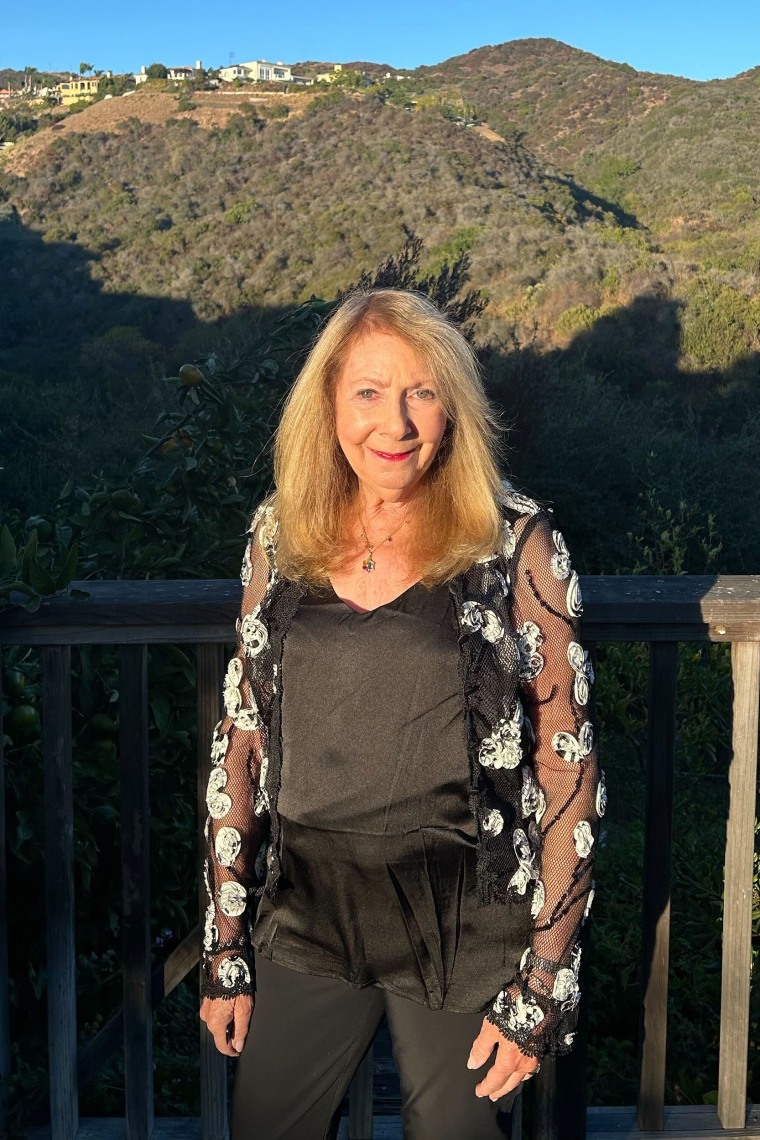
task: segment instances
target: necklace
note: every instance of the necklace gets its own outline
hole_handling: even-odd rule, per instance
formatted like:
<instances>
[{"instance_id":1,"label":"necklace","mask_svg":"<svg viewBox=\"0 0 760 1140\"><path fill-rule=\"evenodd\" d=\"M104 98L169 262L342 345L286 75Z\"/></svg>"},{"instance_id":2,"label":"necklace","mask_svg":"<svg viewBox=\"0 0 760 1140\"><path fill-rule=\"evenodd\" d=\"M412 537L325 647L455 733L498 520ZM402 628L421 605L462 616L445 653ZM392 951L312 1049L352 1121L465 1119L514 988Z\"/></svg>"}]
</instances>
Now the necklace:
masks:
<instances>
[{"instance_id":1,"label":"necklace","mask_svg":"<svg viewBox=\"0 0 760 1140\"><path fill-rule=\"evenodd\" d=\"M393 531L379 542L371 544L366 533L366 528L360 516L360 521L363 528L360 535L366 546L368 554L362 563L362 569L367 572L372 572L375 568L376 564L372 557L374 550L385 542L391 542L392 538L404 524L405 520Z\"/></svg>"}]
</instances>

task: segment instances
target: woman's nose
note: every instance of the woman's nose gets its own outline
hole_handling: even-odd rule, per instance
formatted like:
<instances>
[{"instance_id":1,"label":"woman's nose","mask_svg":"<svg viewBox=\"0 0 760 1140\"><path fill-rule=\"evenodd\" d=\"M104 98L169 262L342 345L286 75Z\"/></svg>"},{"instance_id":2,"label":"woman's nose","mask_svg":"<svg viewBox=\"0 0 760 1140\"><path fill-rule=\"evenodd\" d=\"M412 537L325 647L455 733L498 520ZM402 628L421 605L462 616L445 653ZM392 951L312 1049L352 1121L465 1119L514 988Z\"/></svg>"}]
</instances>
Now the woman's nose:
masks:
<instances>
[{"instance_id":1,"label":"woman's nose","mask_svg":"<svg viewBox=\"0 0 760 1140\"><path fill-rule=\"evenodd\" d=\"M395 439L402 439L412 431L412 426L405 398L403 396L399 398L389 398L384 405L382 416L382 422L379 426L382 434Z\"/></svg>"}]
</instances>

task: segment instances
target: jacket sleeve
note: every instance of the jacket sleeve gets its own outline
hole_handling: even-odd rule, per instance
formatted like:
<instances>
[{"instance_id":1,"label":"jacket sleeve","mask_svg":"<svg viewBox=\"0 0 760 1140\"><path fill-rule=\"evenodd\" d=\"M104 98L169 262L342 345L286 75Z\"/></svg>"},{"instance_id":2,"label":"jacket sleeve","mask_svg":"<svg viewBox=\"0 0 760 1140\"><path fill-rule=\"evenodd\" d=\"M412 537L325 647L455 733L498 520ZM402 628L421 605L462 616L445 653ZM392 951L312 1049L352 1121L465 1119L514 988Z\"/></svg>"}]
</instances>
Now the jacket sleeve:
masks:
<instances>
[{"instance_id":1,"label":"jacket sleeve","mask_svg":"<svg viewBox=\"0 0 760 1140\"><path fill-rule=\"evenodd\" d=\"M594 672L579 637L582 602L577 573L572 569L568 549L549 508L541 508L520 522L512 568L511 618L519 649L519 691L529 748L522 767L522 807L525 828L515 830L515 849L520 865L515 878L532 887L531 912L533 921L530 942L523 955L518 972L499 993L485 1016L528 1056L569 1053L574 1040L579 999L580 927L588 913L593 895L592 875L606 800L603 771L599 768L590 701Z\"/></svg>"},{"instance_id":2,"label":"jacket sleeve","mask_svg":"<svg viewBox=\"0 0 760 1140\"><path fill-rule=\"evenodd\" d=\"M248 535L240 578L244 588L239 616L236 623L237 647L228 664L223 686L224 714L214 729L211 745L211 768L206 797L208 813L204 830L205 844L204 879L208 897L201 958L200 995L212 998L230 998L255 991L249 921L255 900L256 887L264 878L268 816L266 798L258 789L266 756L266 736L257 701L255 679L252 669L257 653L267 636L259 617L260 604L267 587L269 565L258 538L259 532L255 518Z\"/></svg>"}]
</instances>

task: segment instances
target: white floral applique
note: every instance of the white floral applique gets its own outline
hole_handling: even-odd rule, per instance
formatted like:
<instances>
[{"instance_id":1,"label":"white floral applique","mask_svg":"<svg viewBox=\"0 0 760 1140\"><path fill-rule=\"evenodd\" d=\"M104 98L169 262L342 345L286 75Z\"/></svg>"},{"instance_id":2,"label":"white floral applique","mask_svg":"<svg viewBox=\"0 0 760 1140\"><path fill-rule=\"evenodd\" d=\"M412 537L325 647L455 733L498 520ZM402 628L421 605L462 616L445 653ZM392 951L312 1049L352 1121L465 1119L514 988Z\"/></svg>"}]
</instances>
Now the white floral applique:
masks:
<instances>
[{"instance_id":1,"label":"white floral applique","mask_svg":"<svg viewBox=\"0 0 760 1140\"><path fill-rule=\"evenodd\" d=\"M266 627L259 617L260 605L257 605L252 611L237 619L236 626L238 637L248 658L254 658L265 648L268 642L268 632Z\"/></svg>"},{"instance_id":2,"label":"white floral applique","mask_svg":"<svg viewBox=\"0 0 760 1140\"><path fill-rule=\"evenodd\" d=\"M228 777L228 772L222 765L212 768L209 777L206 795L206 801L209 813L213 819L222 818L228 814L232 806L232 801L229 795L223 791L227 783Z\"/></svg>"},{"instance_id":3,"label":"white floral applique","mask_svg":"<svg viewBox=\"0 0 760 1140\"><path fill-rule=\"evenodd\" d=\"M551 563L552 572L555 578L559 580L563 580L571 574L571 564L569 552L563 535L559 529L553 529L552 532L553 541L556 549L552 556Z\"/></svg>"},{"instance_id":4,"label":"white floral applique","mask_svg":"<svg viewBox=\"0 0 760 1140\"><path fill-rule=\"evenodd\" d=\"M544 905L546 897L544 882L539 879L535 881L530 911L533 919L537 917Z\"/></svg>"},{"instance_id":5,"label":"white floral applique","mask_svg":"<svg viewBox=\"0 0 760 1140\"><path fill-rule=\"evenodd\" d=\"M259 531L259 540L262 546L271 558L275 550L275 546L278 529L278 521L274 509L271 505L267 505L262 511L263 519L260 524Z\"/></svg>"},{"instance_id":6,"label":"white floral applique","mask_svg":"<svg viewBox=\"0 0 760 1140\"><path fill-rule=\"evenodd\" d=\"M478 755L479 761L484 767L513 769L519 765L522 759L521 730L524 720L523 707L520 699L516 698L511 716L502 716L497 722L491 734L480 742Z\"/></svg>"},{"instance_id":7,"label":"white floral applique","mask_svg":"<svg viewBox=\"0 0 760 1140\"><path fill-rule=\"evenodd\" d=\"M463 603L461 618L461 624L470 632L480 631L485 639L493 644L504 637L505 630L501 619L495 611L478 602L470 600Z\"/></svg>"},{"instance_id":8,"label":"white floral applique","mask_svg":"<svg viewBox=\"0 0 760 1140\"><path fill-rule=\"evenodd\" d=\"M496 1013L505 1015L507 1027L513 1032L522 1033L535 1029L544 1018L543 1010L536 1002L529 998L527 1000L520 992L513 1000L508 991L501 991L496 1000L493 1007Z\"/></svg>"},{"instance_id":9,"label":"white floral applique","mask_svg":"<svg viewBox=\"0 0 760 1140\"><path fill-rule=\"evenodd\" d=\"M227 826L220 828L215 838L215 851L216 857L221 866L228 867L232 866L240 852L242 845L242 838L240 832L234 827Z\"/></svg>"},{"instance_id":10,"label":"white floral applique","mask_svg":"<svg viewBox=\"0 0 760 1140\"><path fill-rule=\"evenodd\" d=\"M532 681L539 675L545 664L544 657L539 651L540 646L544 643L544 634L536 623L527 619L517 630L517 642L520 659L519 666L519 676L522 681Z\"/></svg>"},{"instance_id":11,"label":"white floral applique","mask_svg":"<svg viewBox=\"0 0 760 1140\"><path fill-rule=\"evenodd\" d=\"M241 981L248 985L251 984L250 972L246 961L239 957L226 957L219 963L217 974L218 979L224 988L232 989Z\"/></svg>"},{"instance_id":12,"label":"white floral applique","mask_svg":"<svg viewBox=\"0 0 760 1140\"><path fill-rule=\"evenodd\" d=\"M503 519L502 523L501 538L501 550L506 560L511 560L515 553L517 541L515 530L511 523L508 519Z\"/></svg>"},{"instance_id":13,"label":"white floral applique","mask_svg":"<svg viewBox=\"0 0 760 1140\"><path fill-rule=\"evenodd\" d=\"M209 952L214 949L218 941L218 929L214 922L216 914L213 901L208 904L205 915L204 934L204 949Z\"/></svg>"},{"instance_id":14,"label":"white floral applique","mask_svg":"<svg viewBox=\"0 0 760 1140\"><path fill-rule=\"evenodd\" d=\"M576 852L582 858L587 857L591 850L594 840L590 824L587 820L580 820L574 830L573 835Z\"/></svg>"},{"instance_id":15,"label":"white floral applique","mask_svg":"<svg viewBox=\"0 0 760 1140\"><path fill-rule=\"evenodd\" d=\"M597 815L601 817L605 814L607 803L607 796L604 769L600 769L600 777L597 786L595 803Z\"/></svg>"},{"instance_id":16,"label":"white floral applique","mask_svg":"<svg viewBox=\"0 0 760 1140\"><path fill-rule=\"evenodd\" d=\"M581 956L581 949L580 944L576 942L571 953L570 967L560 967L555 976L552 994L553 998L561 1003L561 1010L566 1011L574 1009L580 1001L580 991L578 985L578 980Z\"/></svg>"},{"instance_id":17,"label":"white floral applique","mask_svg":"<svg viewBox=\"0 0 760 1140\"><path fill-rule=\"evenodd\" d=\"M243 587L247 587L250 583L252 579L253 569L251 554L251 544L249 540L246 544L243 560L240 573L240 579Z\"/></svg>"},{"instance_id":18,"label":"white floral applique","mask_svg":"<svg viewBox=\"0 0 760 1140\"><path fill-rule=\"evenodd\" d=\"M503 498L504 502L522 514L534 515L538 513L541 509L540 505L535 500L516 491L512 483L507 478L502 478Z\"/></svg>"},{"instance_id":19,"label":"white floral applique","mask_svg":"<svg viewBox=\"0 0 760 1140\"><path fill-rule=\"evenodd\" d=\"M538 875L535 865L535 856L525 831L521 828L515 828L513 832L513 845L518 861L518 867L509 881L508 888L512 888L520 895L524 895L528 885L532 880L537 879Z\"/></svg>"},{"instance_id":20,"label":"white floral applique","mask_svg":"<svg viewBox=\"0 0 760 1140\"><path fill-rule=\"evenodd\" d=\"M568 585L566 599L566 603L568 614L572 617L580 617L583 612L583 603L579 577L574 569L571 573Z\"/></svg>"},{"instance_id":21,"label":"white floral applique","mask_svg":"<svg viewBox=\"0 0 760 1140\"><path fill-rule=\"evenodd\" d=\"M219 765L223 763L225 759L227 751L229 739L228 734L221 732L222 721L219 721L213 731L211 753L211 760L213 765Z\"/></svg>"},{"instance_id":22,"label":"white floral applique","mask_svg":"<svg viewBox=\"0 0 760 1140\"><path fill-rule=\"evenodd\" d=\"M482 821L483 830L489 834L494 835L499 835L503 828L504 820L502 814L496 808L492 808L483 816Z\"/></svg>"},{"instance_id":23,"label":"white floral applique","mask_svg":"<svg viewBox=\"0 0 760 1140\"><path fill-rule=\"evenodd\" d=\"M245 887L234 879L222 883L219 889L219 902L221 911L229 917L237 917L244 913L246 908L247 894Z\"/></svg>"},{"instance_id":24,"label":"white floral applique","mask_svg":"<svg viewBox=\"0 0 760 1140\"><path fill-rule=\"evenodd\" d=\"M242 695L240 691L240 686L243 676L243 664L237 656L233 656L229 661L223 685L223 698L225 711L232 719L242 706Z\"/></svg>"},{"instance_id":25,"label":"white floral applique","mask_svg":"<svg viewBox=\"0 0 760 1140\"><path fill-rule=\"evenodd\" d=\"M589 686L595 679L593 668L587 651L576 641L572 640L569 644L567 650L568 661L575 674L574 681L574 695L577 703L583 705L587 704L589 695Z\"/></svg>"},{"instance_id":26,"label":"white floral applique","mask_svg":"<svg viewBox=\"0 0 760 1140\"><path fill-rule=\"evenodd\" d=\"M587 720L582 725L577 737L566 731L556 732L552 739L552 747L564 760L570 763L576 763L589 754L593 747L593 727L591 722Z\"/></svg>"},{"instance_id":27,"label":"white floral applique","mask_svg":"<svg viewBox=\"0 0 760 1140\"><path fill-rule=\"evenodd\" d=\"M537 824L541 821L546 809L546 799L543 791L528 765L523 765L522 773L521 807L523 819L533 815Z\"/></svg>"}]
</instances>

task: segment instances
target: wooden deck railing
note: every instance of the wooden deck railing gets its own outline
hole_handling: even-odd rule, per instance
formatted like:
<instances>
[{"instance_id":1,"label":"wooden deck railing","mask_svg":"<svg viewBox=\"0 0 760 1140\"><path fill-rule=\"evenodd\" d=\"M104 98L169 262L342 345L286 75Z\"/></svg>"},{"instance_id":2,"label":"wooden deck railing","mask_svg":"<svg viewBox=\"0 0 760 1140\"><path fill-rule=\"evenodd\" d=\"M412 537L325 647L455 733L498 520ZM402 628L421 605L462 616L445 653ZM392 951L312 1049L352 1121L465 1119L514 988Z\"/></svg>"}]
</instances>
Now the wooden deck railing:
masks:
<instances>
[{"instance_id":1,"label":"wooden deck railing","mask_svg":"<svg viewBox=\"0 0 760 1140\"><path fill-rule=\"evenodd\" d=\"M225 645L231 645L240 598L240 583L233 581L123 581L78 583L91 594L87 600L50 599L32 616L20 610L0 614L0 645L41 646L43 740L46 824L45 851L51 1140L74 1140L79 1126L78 1089L120 1043L124 1043L127 1140L147 1140L153 1129L152 1010L197 965L205 903L201 872L210 736L219 715ZM642 922L640 1069L636 1118L639 1130L663 1131L668 983L671 826L676 725L676 669L678 641L730 642L733 686L732 733L726 846L717 1122L722 1129L746 1128L753 853L760 691L760 575L723 577L583 576L582 638L594 661L598 641L636 641L649 643L648 752ZM76 1008L71 703L71 646L89 644L120 645L119 722L123 891L123 1005L85 1047L76 1048ZM150 865L147 645L166 643L197 645L199 925L157 970L151 970L148 885ZM574 1053L558 1062L546 1058L535 1081L533 1135L538 1140L586 1135L584 1016ZM224 1140L227 1134L226 1062L200 1020L202 1140ZM10 1071L4 789L0 779L0 1090ZM371 1137L371 1064L363 1063L352 1086L350 1136Z\"/></svg>"}]
</instances>

